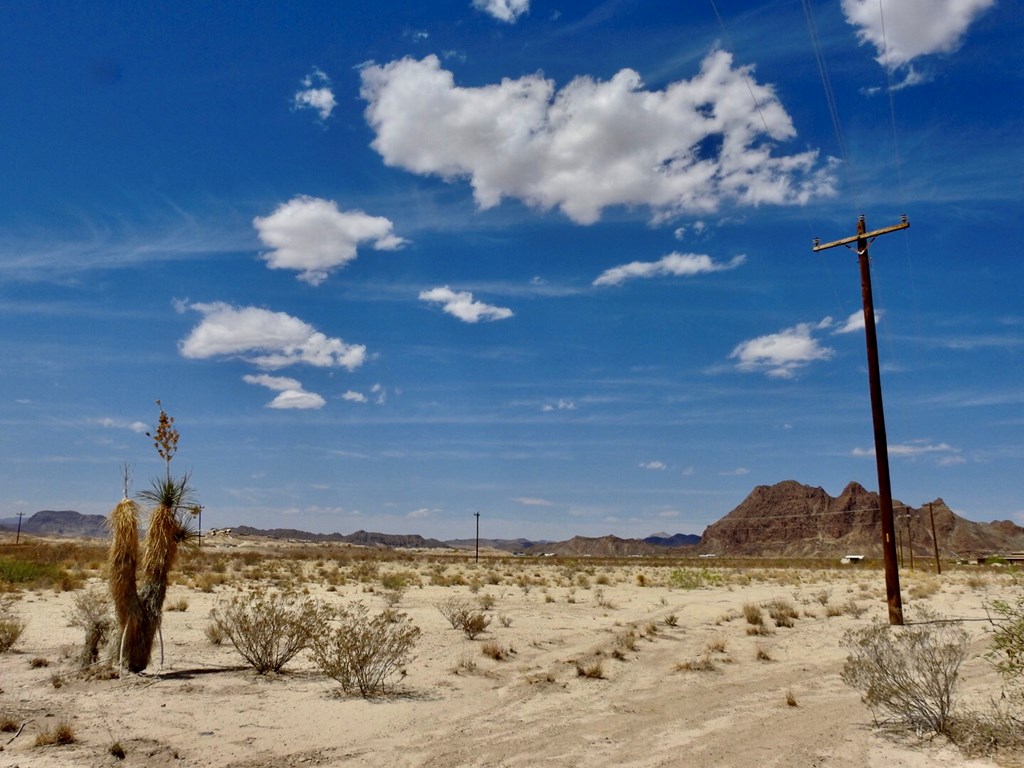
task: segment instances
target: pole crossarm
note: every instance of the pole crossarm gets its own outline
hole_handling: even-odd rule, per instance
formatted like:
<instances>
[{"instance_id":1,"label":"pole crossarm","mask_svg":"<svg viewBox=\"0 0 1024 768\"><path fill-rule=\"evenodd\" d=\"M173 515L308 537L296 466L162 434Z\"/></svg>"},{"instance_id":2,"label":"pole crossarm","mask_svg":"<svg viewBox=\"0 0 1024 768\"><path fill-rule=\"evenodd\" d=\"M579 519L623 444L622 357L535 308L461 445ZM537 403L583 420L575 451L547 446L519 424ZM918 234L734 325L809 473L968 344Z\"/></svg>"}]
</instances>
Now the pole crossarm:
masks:
<instances>
[{"instance_id":1,"label":"pole crossarm","mask_svg":"<svg viewBox=\"0 0 1024 768\"><path fill-rule=\"evenodd\" d=\"M906 215L903 215L899 224L887 227L862 234L852 236L824 244L819 244L819 239L815 237L812 252L818 252L842 245L847 245L862 239L873 239L878 236L908 228L910 224Z\"/></svg>"}]
</instances>

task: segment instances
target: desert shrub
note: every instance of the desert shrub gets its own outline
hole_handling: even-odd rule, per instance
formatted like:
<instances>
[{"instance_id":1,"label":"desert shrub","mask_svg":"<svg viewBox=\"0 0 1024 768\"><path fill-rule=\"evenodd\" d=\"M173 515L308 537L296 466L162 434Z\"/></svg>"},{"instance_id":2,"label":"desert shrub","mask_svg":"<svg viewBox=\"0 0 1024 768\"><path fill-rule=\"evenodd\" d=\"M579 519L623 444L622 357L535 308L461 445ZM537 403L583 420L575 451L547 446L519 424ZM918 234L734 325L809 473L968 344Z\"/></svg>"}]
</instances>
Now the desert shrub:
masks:
<instances>
[{"instance_id":1,"label":"desert shrub","mask_svg":"<svg viewBox=\"0 0 1024 768\"><path fill-rule=\"evenodd\" d=\"M772 601L766 606L770 616L777 627L792 628L795 620L799 615L797 610L793 604L787 600L779 598Z\"/></svg>"},{"instance_id":2,"label":"desert shrub","mask_svg":"<svg viewBox=\"0 0 1024 768\"><path fill-rule=\"evenodd\" d=\"M589 663L578 663L576 667L577 675L584 678L591 679L604 679L604 673L603 666L600 659Z\"/></svg>"},{"instance_id":3,"label":"desert shrub","mask_svg":"<svg viewBox=\"0 0 1024 768\"><path fill-rule=\"evenodd\" d=\"M24 620L14 613L13 606L17 599L14 595L7 593L0 593L0 654L8 651L20 637L24 630L26 625Z\"/></svg>"},{"instance_id":4,"label":"desert shrub","mask_svg":"<svg viewBox=\"0 0 1024 768\"><path fill-rule=\"evenodd\" d=\"M240 654L258 673L277 672L308 645L321 630L331 615L330 608L311 598L301 598L293 593L274 593L258 590L251 593L235 595L226 605L215 607L211 612L211 618Z\"/></svg>"},{"instance_id":5,"label":"desert shrub","mask_svg":"<svg viewBox=\"0 0 1024 768\"><path fill-rule=\"evenodd\" d=\"M365 697L386 692L386 681L412 659L412 650L420 633L419 628L412 624L405 614L388 616L383 613L370 617L366 606L357 602L340 610L337 615L338 625L312 639L311 648L314 661L322 672L339 683L345 692L356 692Z\"/></svg>"},{"instance_id":6,"label":"desert shrub","mask_svg":"<svg viewBox=\"0 0 1024 768\"><path fill-rule=\"evenodd\" d=\"M945 733L949 725L959 668L967 654L968 638L966 632L955 622L925 623L900 627L874 622L870 626L847 632L841 644L849 650L841 675L844 682L861 692L864 701L878 719L878 713L883 712L920 733L927 732ZM921 613L925 621L934 621L934 614Z\"/></svg>"},{"instance_id":7,"label":"desert shrub","mask_svg":"<svg viewBox=\"0 0 1024 768\"><path fill-rule=\"evenodd\" d=\"M671 627L677 626L678 622L678 617L676 613L672 613L667 615L663 618L663 622L666 626Z\"/></svg>"},{"instance_id":8,"label":"desert shrub","mask_svg":"<svg viewBox=\"0 0 1024 768\"><path fill-rule=\"evenodd\" d=\"M76 737L73 727L65 721L60 721L51 730L38 733L34 743L35 746L65 745L69 745L76 742Z\"/></svg>"},{"instance_id":9,"label":"desert shrub","mask_svg":"<svg viewBox=\"0 0 1024 768\"><path fill-rule=\"evenodd\" d=\"M718 667L710 655L705 654L699 657L677 663L673 669L678 672L686 671L697 672L708 672L717 671Z\"/></svg>"},{"instance_id":10,"label":"desert shrub","mask_svg":"<svg viewBox=\"0 0 1024 768\"><path fill-rule=\"evenodd\" d=\"M998 599L986 601L985 606L994 627L992 648L988 657L1007 681L1017 682L1024 678L1024 589L1020 589L1012 600Z\"/></svg>"},{"instance_id":11,"label":"desert shrub","mask_svg":"<svg viewBox=\"0 0 1024 768\"><path fill-rule=\"evenodd\" d=\"M486 642L481 645L481 650L482 654L496 661L501 661L507 658L516 651L511 648L495 642Z\"/></svg>"},{"instance_id":12,"label":"desert shrub","mask_svg":"<svg viewBox=\"0 0 1024 768\"><path fill-rule=\"evenodd\" d=\"M755 603L746 603L743 607L743 614L748 624L758 626L762 626L764 623L764 618L761 606Z\"/></svg>"},{"instance_id":13,"label":"desert shrub","mask_svg":"<svg viewBox=\"0 0 1024 768\"><path fill-rule=\"evenodd\" d=\"M490 623L490 618L481 612L477 611L472 611L463 617L460 627L466 637L472 640L485 631Z\"/></svg>"},{"instance_id":14,"label":"desert shrub","mask_svg":"<svg viewBox=\"0 0 1024 768\"><path fill-rule=\"evenodd\" d=\"M227 637L222 625L216 622L210 622L204 629L204 634L211 645L220 646Z\"/></svg>"},{"instance_id":15,"label":"desert shrub","mask_svg":"<svg viewBox=\"0 0 1024 768\"><path fill-rule=\"evenodd\" d=\"M721 584L723 580L721 575L710 571L706 566L700 569L686 568L677 568L672 570L669 575L669 585L673 588L691 590Z\"/></svg>"},{"instance_id":16,"label":"desert shrub","mask_svg":"<svg viewBox=\"0 0 1024 768\"><path fill-rule=\"evenodd\" d=\"M479 594L478 601L482 610L489 610L493 608L496 602L496 598L488 593Z\"/></svg>"},{"instance_id":17,"label":"desert shrub","mask_svg":"<svg viewBox=\"0 0 1024 768\"><path fill-rule=\"evenodd\" d=\"M473 612L474 608L472 603L467 600L455 596L451 596L436 605L442 615L450 624L453 629L457 629L461 628L466 616Z\"/></svg>"},{"instance_id":18,"label":"desert shrub","mask_svg":"<svg viewBox=\"0 0 1024 768\"><path fill-rule=\"evenodd\" d=\"M499 614L498 619L500 626L504 628L509 628L512 624L512 618L505 614Z\"/></svg>"}]
</instances>

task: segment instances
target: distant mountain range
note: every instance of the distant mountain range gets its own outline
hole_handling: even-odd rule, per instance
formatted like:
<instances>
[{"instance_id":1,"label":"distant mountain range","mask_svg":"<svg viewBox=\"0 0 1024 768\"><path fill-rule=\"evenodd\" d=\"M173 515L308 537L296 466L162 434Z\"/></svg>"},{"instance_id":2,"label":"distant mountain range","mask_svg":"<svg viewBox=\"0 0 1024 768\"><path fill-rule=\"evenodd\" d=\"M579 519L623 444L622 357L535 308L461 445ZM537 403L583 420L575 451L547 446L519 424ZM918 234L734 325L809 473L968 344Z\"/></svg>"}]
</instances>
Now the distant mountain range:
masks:
<instances>
[{"instance_id":1,"label":"distant mountain range","mask_svg":"<svg viewBox=\"0 0 1024 768\"><path fill-rule=\"evenodd\" d=\"M519 539L480 539L480 547L524 554L618 557L665 554L669 552L713 555L790 556L881 555L879 497L856 483L849 483L838 497L832 497L821 488L803 485L792 480L755 488L735 509L705 529L703 535L658 533L643 539L623 539L615 536L579 537L560 542ZM893 500L897 534L903 547L912 548L915 556L928 556L934 551L931 516L942 556L962 556L1024 550L1024 529L1009 520L978 524L956 515L940 498L917 509ZM368 532L317 534L294 529L260 529L240 525L231 529L234 534L316 542L337 542L370 547L474 550L476 539L436 540L413 534L403 535ZM25 517L21 523L22 534L75 537L106 537L105 516L46 510ZM0 529L16 530L18 517L0 518Z\"/></svg>"}]
</instances>

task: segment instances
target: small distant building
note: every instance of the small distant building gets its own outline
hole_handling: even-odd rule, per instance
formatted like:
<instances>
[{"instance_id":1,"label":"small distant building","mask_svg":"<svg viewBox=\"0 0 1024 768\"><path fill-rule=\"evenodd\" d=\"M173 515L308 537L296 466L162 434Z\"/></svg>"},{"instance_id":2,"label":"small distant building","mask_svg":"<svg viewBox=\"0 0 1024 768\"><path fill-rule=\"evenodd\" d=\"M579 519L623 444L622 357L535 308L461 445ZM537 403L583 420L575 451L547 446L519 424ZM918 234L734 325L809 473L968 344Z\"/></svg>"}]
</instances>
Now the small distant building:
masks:
<instances>
[{"instance_id":1,"label":"small distant building","mask_svg":"<svg viewBox=\"0 0 1024 768\"><path fill-rule=\"evenodd\" d=\"M865 559L865 555L858 555L848 554L842 558L840 562L843 564L853 564L861 562Z\"/></svg>"}]
</instances>

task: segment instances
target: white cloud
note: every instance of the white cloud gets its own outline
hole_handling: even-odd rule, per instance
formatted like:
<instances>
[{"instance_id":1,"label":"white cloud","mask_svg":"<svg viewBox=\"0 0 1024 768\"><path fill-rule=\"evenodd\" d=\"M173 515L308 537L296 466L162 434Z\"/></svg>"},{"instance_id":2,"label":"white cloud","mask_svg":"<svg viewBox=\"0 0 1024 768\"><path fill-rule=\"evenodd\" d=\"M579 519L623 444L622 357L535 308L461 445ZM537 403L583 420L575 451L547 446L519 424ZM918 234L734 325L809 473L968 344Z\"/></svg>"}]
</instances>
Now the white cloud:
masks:
<instances>
[{"instance_id":1,"label":"white cloud","mask_svg":"<svg viewBox=\"0 0 1024 768\"><path fill-rule=\"evenodd\" d=\"M936 453L945 454L958 454L960 450L944 442L936 444L931 444L926 441L913 441L903 444L887 445L888 456L912 458L923 455ZM850 454L857 457L875 457L875 448L854 448ZM948 464L962 463L952 459L948 456L939 461Z\"/></svg>"},{"instance_id":2,"label":"white cloud","mask_svg":"<svg viewBox=\"0 0 1024 768\"><path fill-rule=\"evenodd\" d=\"M368 401L367 397L363 394L352 390L348 390L342 395L342 399L350 402L363 403L367 403Z\"/></svg>"},{"instance_id":3,"label":"white cloud","mask_svg":"<svg viewBox=\"0 0 1024 768\"><path fill-rule=\"evenodd\" d=\"M130 422L126 420L105 417L95 420L95 423L105 428L120 429L126 429L138 434L144 434L150 427L143 422L139 421Z\"/></svg>"},{"instance_id":4,"label":"white cloud","mask_svg":"<svg viewBox=\"0 0 1024 768\"><path fill-rule=\"evenodd\" d=\"M443 311L454 316L467 323L475 323L481 320L495 321L510 318L514 315L510 309L491 305L474 300L472 293L467 291L454 291L447 286L443 286L420 292L419 299L427 302L441 304Z\"/></svg>"},{"instance_id":5,"label":"white cloud","mask_svg":"<svg viewBox=\"0 0 1024 768\"><path fill-rule=\"evenodd\" d=\"M735 347L729 357L738 359L737 368L742 371L754 372L761 371L774 378L792 378L796 370L805 366L814 361L830 359L834 353L832 349L821 345L812 335L815 330L820 330L831 326L832 322L831 318L826 318L818 323L802 323L774 334L770 334L745 341Z\"/></svg>"},{"instance_id":6,"label":"white cloud","mask_svg":"<svg viewBox=\"0 0 1024 768\"><path fill-rule=\"evenodd\" d=\"M369 103L364 114L377 135L371 144L387 163L418 174L469 180L480 208L496 207L506 195L543 209L559 208L574 222L588 224L597 221L607 206L648 207L657 221L685 212L712 212L725 202L745 205L801 203L833 192L832 160L822 167L816 150L774 157L774 142L796 137L792 122L772 88L755 82L752 67L733 67L731 54L719 50L706 57L697 76L673 83L660 91L645 90L638 73L624 68L606 82L581 75L556 92L554 82L536 74L481 87L459 87L435 55L419 60L408 58L362 68L362 96Z\"/></svg>"},{"instance_id":7,"label":"white cloud","mask_svg":"<svg viewBox=\"0 0 1024 768\"><path fill-rule=\"evenodd\" d=\"M274 409L319 409L325 405L325 400L318 394L306 391L300 382L292 378L261 374L259 375L245 375L243 379L246 383L263 386L279 393L266 407Z\"/></svg>"},{"instance_id":8,"label":"white cloud","mask_svg":"<svg viewBox=\"0 0 1024 768\"><path fill-rule=\"evenodd\" d=\"M848 23L857 28L857 36L861 43L868 43L874 46L878 54L876 59L880 64L895 68L907 65L918 57L931 54L953 52L959 47L968 28L975 18L994 4L996 0L842 0L842 8Z\"/></svg>"},{"instance_id":9,"label":"white cloud","mask_svg":"<svg viewBox=\"0 0 1024 768\"><path fill-rule=\"evenodd\" d=\"M545 404L542 408L542 412L552 412L558 410L575 410L576 406L574 401L566 399L559 399L555 404Z\"/></svg>"},{"instance_id":10,"label":"white cloud","mask_svg":"<svg viewBox=\"0 0 1024 768\"><path fill-rule=\"evenodd\" d=\"M293 96L293 108L298 109L314 109L318 114L321 121L328 120L336 104L335 97L331 88L330 78L318 68L314 67L312 71L302 79L302 88Z\"/></svg>"},{"instance_id":11,"label":"white cloud","mask_svg":"<svg viewBox=\"0 0 1024 768\"><path fill-rule=\"evenodd\" d=\"M406 515L406 519L419 520L428 518L433 515L436 510L434 510L427 508L421 508L410 512Z\"/></svg>"},{"instance_id":12,"label":"white cloud","mask_svg":"<svg viewBox=\"0 0 1024 768\"><path fill-rule=\"evenodd\" d=\"M530 497L516 497L511 500L526 506L542 506L546 507L550 506L554 506L554 503L546 499Z\"/></svg>"},{"instance_id":13,"label":"white cloud","mask_svg":"<svg viewBox=\"0 0 1024 768\"><path fill-rule=\"evenodd\" d=\"M298 196L279 207L267 217L257 217L252 221L263 243L274 250L261 255L271 269L291 269L299 272L298 278L313 285L319 285L333 269L341 268L356 258L358 246L370 242L376 250L395 250L407 242L394 234L392 222L384 217L371 216L361 211L340 211L336 202L308 196Z\"/></svg>"},{"instance_id":14,"label":"white cloud","mask_svg":"<svg viewBox=\"0 0 1024 768\"><path fill-rule=\"evenodd\" d=\"M519 17L528 12L530 0L473 0L473 7L486 13L498 20L510 23L515 23Z\"/></svg>"},{"instance_id":15,"label":"white cloud","mask_svg":"<svg viewBox=\"0 0 1024 768\"><path fill-rule=\"evenodd\" d=\"M638 465L643 469L663 471L667 469L667 465L663 462L658 460L643 462Z\"/></svg>"},{"instance_id":16,"label":"white cloud","mask_svg":"<svg viewBox=\"0 0 1024 768\"><path fill-rule=\"evenodd\" d=\"M738 255L726 263L715 262L710 256L695 254L684 254L673 252L654 262L633 262L606 270L592 282L594 286L617 285L634 278L648 278L666 276L689 277L707 273L736 269L746 261L746 255Z\"/></svg>"},{"instance_id":17,"label":"white cloud","mask_svg":"<svg viewBox=\"0 0 1024 768\"><path fill-rule=\"evenodd\" d=\"M325 368L342 367L352 371L362 365L366 358L366 346L348 344L341 339L329 337L303 321L287 314L254 307L235 307L222 302L190 304L189 308L203 314L203 319L179 344L179 352L184 357L192 359L206 359L223 356L240 357L263 369L274 370L301 363Z\"/></svg>"},{"instance_id":18,"label":"white cloud","mask_svg":"<svg viewBox=\"0 0 1024 768\"><path fill-rule=\"evenodd\" d=\"M739 467L735 469L719 472L719 475L724 477L735 476L744 476L750 474L750 469L743 467Z\"/></svg>"}]
</instances>

